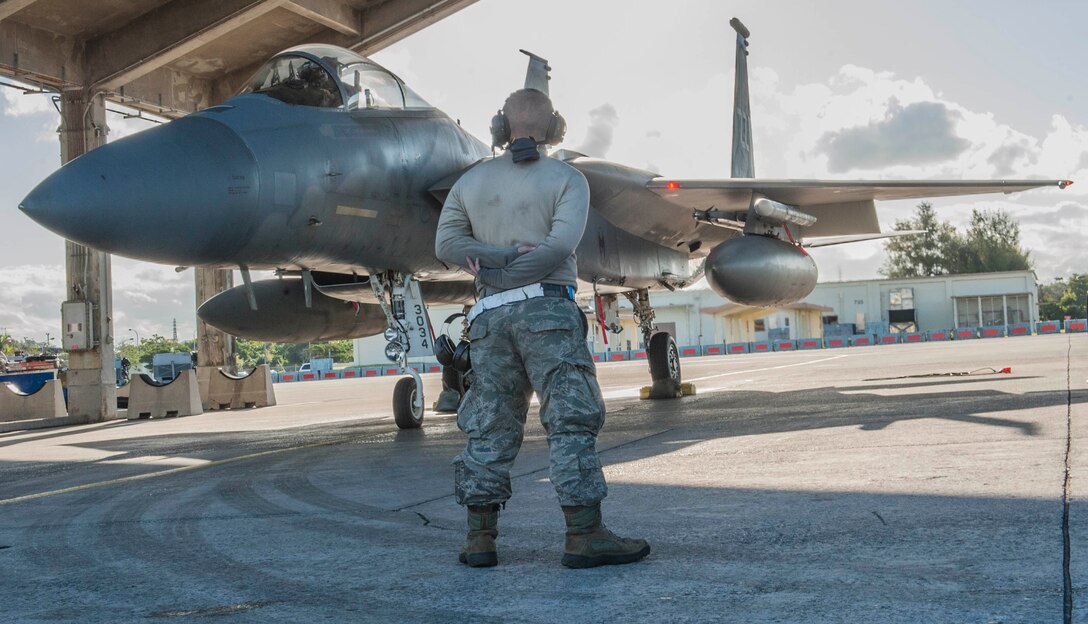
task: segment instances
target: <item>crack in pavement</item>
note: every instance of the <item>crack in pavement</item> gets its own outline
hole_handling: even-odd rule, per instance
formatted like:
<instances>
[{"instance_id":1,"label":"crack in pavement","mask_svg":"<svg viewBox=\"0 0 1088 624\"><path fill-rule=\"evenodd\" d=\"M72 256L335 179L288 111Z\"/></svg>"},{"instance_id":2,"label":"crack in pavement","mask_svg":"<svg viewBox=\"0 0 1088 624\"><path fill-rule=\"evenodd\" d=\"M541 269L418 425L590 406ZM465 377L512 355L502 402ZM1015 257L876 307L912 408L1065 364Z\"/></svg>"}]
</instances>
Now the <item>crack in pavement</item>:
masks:
<instances>
[{"instance_id":1,"label":"crack in pavement","mask_svg":"<svg viewBox=\"0 0 1088 624\"><path fill-rule=\"evenodd\" d=\"M1068 336L1067 359L1067 376L1066 383L1067 387L1066 442L1064 458L1064 477L1062 490L1063 502L1062 525L1063 551L1063 618L1064 624L1072 624L1073 618L1073 588L1071 574L1070 504L1070 481L1071 477L1070 462L1072 438L1072 388L1071 384L1072 368L1072 334Z\"/></svg>"}]
</instances>

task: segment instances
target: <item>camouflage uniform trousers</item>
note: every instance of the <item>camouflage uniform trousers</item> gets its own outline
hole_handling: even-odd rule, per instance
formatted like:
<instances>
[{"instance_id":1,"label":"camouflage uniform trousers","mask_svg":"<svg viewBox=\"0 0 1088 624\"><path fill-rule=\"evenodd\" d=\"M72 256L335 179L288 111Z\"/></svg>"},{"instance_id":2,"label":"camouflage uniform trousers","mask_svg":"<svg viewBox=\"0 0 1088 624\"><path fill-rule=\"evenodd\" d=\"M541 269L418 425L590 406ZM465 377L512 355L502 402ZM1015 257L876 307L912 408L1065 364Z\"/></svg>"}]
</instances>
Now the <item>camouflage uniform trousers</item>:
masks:
<instances>
[{"instance_id":1,"label":"camouflage uniform trousers","mask_svg":"<svg viewBox=\"0 0 1088 624\"><path fill-rule=\"evenodd\" d=\"M561 505L595 505L606 496L607 488L595 446L597 435L605 420L605 407L585 338L587 329L585 317L576 304L563 298L539 297L489 310L474 319L469 332L474 379L458 411L457 426L469 436L465 450L454 459L456 500L461 506L503 503L512 496L510 470L522 443L527 413L534 390L540 401L540 416L550 448L550 476Z\"/></svg>"}]
</instances>

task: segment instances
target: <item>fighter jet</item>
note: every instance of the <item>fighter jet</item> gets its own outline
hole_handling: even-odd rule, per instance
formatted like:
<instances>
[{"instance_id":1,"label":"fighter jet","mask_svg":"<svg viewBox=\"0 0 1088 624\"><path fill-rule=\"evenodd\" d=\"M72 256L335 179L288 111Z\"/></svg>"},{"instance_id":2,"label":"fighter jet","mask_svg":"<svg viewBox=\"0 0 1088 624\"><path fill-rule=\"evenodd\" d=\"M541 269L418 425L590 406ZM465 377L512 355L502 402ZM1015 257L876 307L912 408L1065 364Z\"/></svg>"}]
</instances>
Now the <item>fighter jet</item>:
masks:
<instances>
[{"instance_id":1,"label":"fighter jet","mask_svg":"<svg viewBox=\"0 0 1088 624\"><path fill-rule=\"evenodd\" d=\"M386 355L409 374L395 387L393 411L398 427L420 427L424 410L422 385L406 358L431 353L436 337L426 309L429 303L472 303L474 290L471 276L434 258L435 229L444 198L459 176L494 152L424 100L394 74L363 56L323 44L288 49L269 60L238 95L223 103L96 149L69 163L38 185L19 206L33 220L70 240L114 254L174 266L240 269L245 284L209 299L199 310L200 318L233 335L260 340L289 342L386 334ZM918 181L829 181L756 178L754 169L747 64L749 30L733 18L737 41L731 178L711 180L678 179L561 149L550 155L582 171L590 184L592 208L577 257L581 289L594 292L603 328L618 314L618 295L629 298L648 353L652 397L677 397L682 380L676 344L668 334L656 331L650 292L689 286L705 274L712 289L732 302L772 307L800 300L813 290L819 272L804 247L882 238L873 201L1019 191L1046 186L1067 187L1068 180ZM548 91L548 61L530 54L525 87ZM253 282L251 270L275 270L278 278Z\"/></svg>"}]
</instances>

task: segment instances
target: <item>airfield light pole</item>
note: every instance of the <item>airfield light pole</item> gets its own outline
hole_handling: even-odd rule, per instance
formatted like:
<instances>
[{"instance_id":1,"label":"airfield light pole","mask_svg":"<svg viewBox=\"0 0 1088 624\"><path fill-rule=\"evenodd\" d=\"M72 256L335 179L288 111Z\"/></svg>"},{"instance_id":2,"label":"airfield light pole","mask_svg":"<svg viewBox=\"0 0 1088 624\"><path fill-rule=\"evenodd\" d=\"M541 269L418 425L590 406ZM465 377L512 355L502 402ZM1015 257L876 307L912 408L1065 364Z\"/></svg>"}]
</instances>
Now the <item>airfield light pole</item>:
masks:
<instances>
[{"instance_id":1,"label":"airfield light pole","mask_svg":"<svg viewBox=\"0 0 1088 624\"><path fill-rule=\"evenodd\" d=\"M135 329L129 327L129 331L135 334L136 342L136 346L139 347L141 340L139 334Z\"/></svg>"}]
</instances>

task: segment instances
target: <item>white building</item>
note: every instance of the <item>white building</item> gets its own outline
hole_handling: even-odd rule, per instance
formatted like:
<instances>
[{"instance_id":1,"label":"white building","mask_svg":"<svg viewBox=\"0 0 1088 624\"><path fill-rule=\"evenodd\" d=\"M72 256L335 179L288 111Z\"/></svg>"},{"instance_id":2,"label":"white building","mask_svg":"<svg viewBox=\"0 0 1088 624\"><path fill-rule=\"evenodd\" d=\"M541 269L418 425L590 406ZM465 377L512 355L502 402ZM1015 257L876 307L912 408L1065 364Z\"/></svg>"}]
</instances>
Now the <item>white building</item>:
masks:
<instances>
[{"instance_id":1,"label":"white building","mask_svg":"<svg viewBox=\"0 0 1088 624\"><path fill-rule=\"evenodd\" d=\"M1019 271L912 278L851 281L820 283L805 301L834 308L835 322L863 327L875 323L895 324L896 319L894 298L904 301L913 299L914 321L918 331L1031 323L1038 322L1038 281L1033 271Z\"/></svg>"},{"instance_id":2,"label":"white building","mask_svg":"<svg viewBox=\"0 0 1088 624\"><path fill-rule=\"evenodd\" d=\"M823 337L825 331L874 334L899 331L921 331L1038 322L1038 286L1034 271L1007 272L896 279L882 279L820 283L804 301L781 309L754 308L729 302L705 286L651 294L658 329L669 332L680 345L701 345ZM591 350L598 352L641 349L641 337L626 298L620 297L622 332L608 335L606 344L590 298L579 300L590 319ZM376 336L355 341L356 363L363 365L386 365L383 337ZM443 319L461 310L461 306L442 306L429 309L434 329L440 332ZM459 340L460 319L451 324L449 335Z\"/></svg>"}]
</instances>

